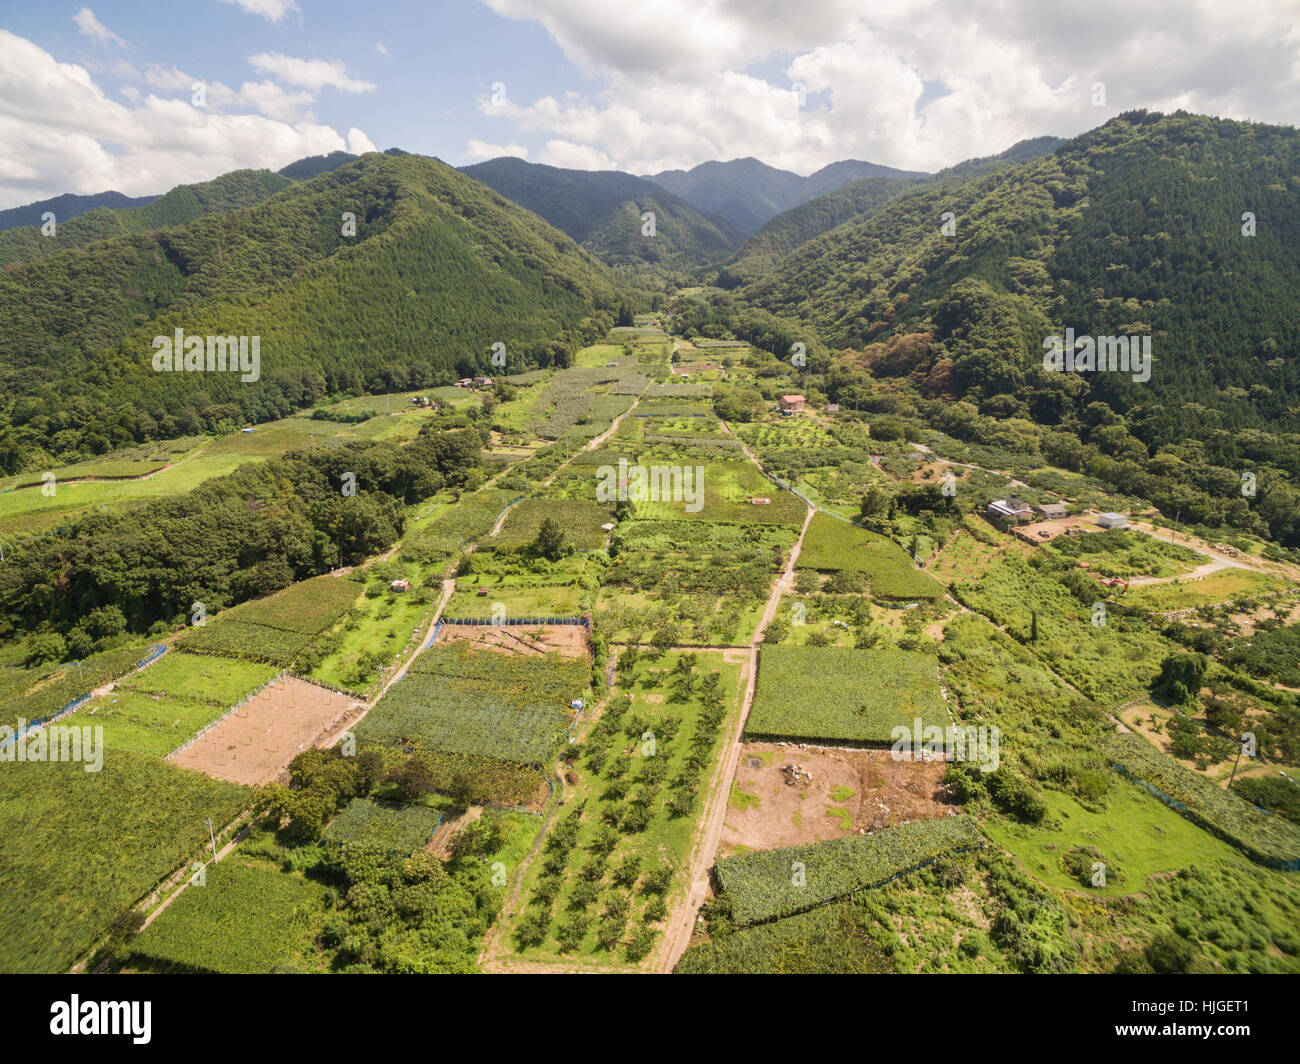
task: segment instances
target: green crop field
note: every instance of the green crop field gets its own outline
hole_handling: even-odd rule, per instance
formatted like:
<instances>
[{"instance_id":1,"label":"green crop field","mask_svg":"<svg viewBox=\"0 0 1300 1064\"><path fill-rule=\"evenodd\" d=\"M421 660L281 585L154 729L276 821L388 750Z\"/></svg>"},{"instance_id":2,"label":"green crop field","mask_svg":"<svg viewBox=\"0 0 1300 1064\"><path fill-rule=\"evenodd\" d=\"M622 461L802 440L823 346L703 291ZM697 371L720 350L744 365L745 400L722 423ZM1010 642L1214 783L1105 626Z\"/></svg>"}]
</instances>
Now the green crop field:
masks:
<instances>
[{"instance_id":1,"label":"green crop field","mask_svg":"<svg viewBox=\"0 0 1300 1064\"><path fill-rule=\"evenodd\" d=\"M334 845L369 847L392 853L408 855L428 841L440 818L439 811L426 805L400 804L367 798L354 798L324 832L323 841Z\"/></svg>"},{"instance_id":2,"label":"green crop field","mask_svg":"<svg viewBox=\"0 0 1300 1064\"><path fill-rule=\"evenodd\" d=\"M483 545L509 549L527 546L535 541L544 520L549 519L559 525L565 536L565 542L581 550L598 549L604 545L606 535L601 526L612 521L612 508L590 501L567 499L532 498L525 500L510 510L498 535ZM589 485L592 500L595 496L596 482L594 477Z\"/></svg>"},{"instance_id":3,"label":"green crop field","mask_svg":"<svg viewBox=\"0 0 1300 1064\"><path fill-rule=\"evenodd\" d=\"M943 586L927 574L917 569L905 551L891 540L819 511L814 516L806 534L799 560L800 567L827 572L846 570L867 573L873 595L896 599L930 599L943 597Z\"/></svg>"},{"instance_id":4,"label":"green crop field","mask_svg":"<svg viewBox=\"0 0 1300 1064\"><path fill-rule=\"evenodd\" d=\"M923 653L895 650L860 650L832 647L764 646L760 652L759 677L753 708L746 724L746 738L879 743L891 741L891 730L899 726L911 729L915 718L920 718L923 726L946 727L951 722L939 688L935 657Z\"/></svg>"},{"instance_id":5,"label":"green crop field","mask_svg":"<svg viewBox=\"0 0 1300 1064\"><path fill-rule=\"evenodd\" d=\"M293 967L314 952L312 940L318 916L324 909L325 887L314 880L243 862L234 856L206 867L204 886L191 885L131 944L129 964L147 972L265 974L284 966Z\"/></svg>"},{"instance_id":6,"label":"green crop field","mask_svg":"<svg viewBox=\"0 0 1300 1064\"><path fill-rule=\"evenodd\" d=\"M186 631L179 641L179 648L193 652L238 658L285 667L312 663L312 658L324 654L321 636L339 620L361 596L361 585L345 577L325 575L297 583L279 593L242 604Z\"/></svg>"},{"instance_id":7,"label":"green crop field","mask_svg":"<svg viewBox=\"0 0 1300 1064\"><path fill-rule=\"evenodd\" d=\"M717 861L716 874L736 925L746 925L800 913L858 890L876 887L939 856L981 846L984 838L971 818L962 816L920 821L888 828L863 836L854 836L806 845L745 853Z\"/></svg>"},{"instance_id":8,"label":"green crop field","mask_svg":"<svg viewBox=\"0 0 1300 1064\"><path fill-rule=\"evenodd\" d=\"M558 654L528 657L471 649L464 643L435 643L416 658L405 677L392 686L356 729L358 740L372 745L414 747L438 753L500 760L522 765L540 765L561 740L571 720L569 701L584 696L590 681L590 662L584 658L565 658Z\"/></svg>"},{"instance_id":9,"label":"green crop field","mask_svg":"<svg viewBox=\"0 0 1300 1064\"><path fill-rule=\"evenodd\" d=\"M0 927L6 946L0 954L0 972L63 972L103 934L111 922L184 862L201 857L209 842L207 819L219 827L229 822L251 797L251 790L180 769L164 762L125 751L108 752L100 772L86 772L79 762L9 762L0 767L0 879L3 889Z\"/></svg>"}]
</instances>

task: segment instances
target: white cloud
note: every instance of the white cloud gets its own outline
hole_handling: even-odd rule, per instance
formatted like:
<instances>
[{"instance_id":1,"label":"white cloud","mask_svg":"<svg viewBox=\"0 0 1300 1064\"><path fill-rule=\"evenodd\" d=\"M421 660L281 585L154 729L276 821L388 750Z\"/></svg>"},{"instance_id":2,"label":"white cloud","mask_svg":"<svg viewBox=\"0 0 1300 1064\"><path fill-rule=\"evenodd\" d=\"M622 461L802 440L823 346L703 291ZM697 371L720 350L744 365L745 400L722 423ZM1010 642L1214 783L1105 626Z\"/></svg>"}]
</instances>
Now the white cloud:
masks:
<instances>
[{"instance_id":1,"label":"white cloud","mask_svg":"<svg viewBox=\"0 0 1300 1064\"><path fill-rule=\"evenodd\" d=\"M307 116L290 121L293 104L309 105L310 95L290 93L271 83L245 83L238 92L216 82L208 86L208 108L191 107L186 85L181 99L164 99L153 93L123 92L124 103L108 98L83 66L58 62L49 52L22 37L0 29L0 140L7 148L0 156L0 207L29 202L64 192L90 193L112 189L134 195L163 192L177 184L203 181L237 168L279 168L299 158L348 148L363 149L371 143L359 129L349 130L347 137ZM220 107L258 100L255 105L283 115L221 113ZM175 82L183 73L172 68L158 76Z\"/></svg>"},{"instance_id":2,"label":"white cloud","mask_svg":"<svg viewBox=\"0 0 1300 1064\"><path fill-rule=\"evenodd\" d=\"M332 87L348 93L360 93L374 91L377 86L373 83L352 79L346 73L342 60L300 59L277 53L261 53L248 58L250 64L288 84L300 86L318 93L323 87Z\"/></svg>"},{"instance_id":3,"label":"white cloud","mask_svg":"<svg viewBox=\"0 0 1300 1064\"><path fill-rule=\"evenodd\" d=\"M80 33L102 44L111 44L120 47L127 47L127 42L98 21L95 15L89 8L82 7L72 19L76 24Z\"/></svg>"},{"instance_id":4,"label":"white cloud","mask_svg":"<svg viewBox=\"0 0 1300 1064\"><path fill-rule=\"evenodd\" d=\"M468 143L465 153L465 158L470 162L477 162L504 156L511 156L521 158L527 158L528 152L527 148L514 143L504 145L488 143L478 139L471 139Z\"/></svg>"},{"instance_id":5,"label":"white cloud","mask_svg":"<svg viewBox=\"0 0 1300 1064\"><path fill-rule=\"evenodd\" d=\"M144 78L150 86L161 91L182 91L189 93L192 89L192 85L201 79L186 73L173 66L167 69L156 64L150 64L146 69Z\"/></svg>"},{"instance_id":6,"label":"white cloud","mask_svg":"<svg viewBox=\"0 0 1300 1064\"><path fill-rule=\"evenodd\" d=\"M262 16L272 22L279 23L290 11L301 12L294 0L222 0L226 3L236 4L246 12Z\"/></svg>"},{"instance_id":7,"label":"white cloud","mask_svg":"<svg viewBox=\"0 0 1300 1064\"><path fill-rule=\"evenodd\" d=\"M579 161L585 148L596 166L616 158L624 169L639 173L749 155L804 174L837 159L859 158L911 169L931 170L1004 149L1018 140L1048 133L1067 136L1095 127L1124 109L1184 109L1293 125L1300 113L1300 26L1294 16L1294 0L1243 0L1227 8L1217 0L1091 0L1085 5L1045 5L1033 0L879 0L801 0L796 4L738 0L482 0L500 15L541 24L570 61L603 84L596 92L481 108L484 114L555 142L555 157ZM1098 80L1107 85L1107 107L1091 106L1091 85ZM804 82L808 98L801 109L794 105L793 82Z\"/></svg>"},{"instance_id":8,"label":"white cloud","mask_svg":"<svg viewBox=\"0 0 1300 1064\"><path fill-rule=\"evenodd\" d=\"M378 53L386 55L388 54L388 50L385 45L381 42L376 42L375 49Z\"/></svg>"},{"instance_id":9,"label":"white cloud","mask_svg":"<svg viewBox=\"0 0 1300 1064\"><path fill-rule=\"evenodd\" d=\"M568 169L593 170L610 170L618 168L616 162L604 153L590 146L557 139L552 139L547 142L543 151L537 160L542 164Z\"/></svg>"},{"instance_id":10,"label":"white cloud","mask_svg":"<svg viewBox=\"0 0 1300 1064\"><path fill-rule=\"evenodd\" d=\"M349 129L347 139L349 152L360 155L369 152L374 152L378 150L366 134L358 128L354 127Z\"/></svg>"}]
</instances>

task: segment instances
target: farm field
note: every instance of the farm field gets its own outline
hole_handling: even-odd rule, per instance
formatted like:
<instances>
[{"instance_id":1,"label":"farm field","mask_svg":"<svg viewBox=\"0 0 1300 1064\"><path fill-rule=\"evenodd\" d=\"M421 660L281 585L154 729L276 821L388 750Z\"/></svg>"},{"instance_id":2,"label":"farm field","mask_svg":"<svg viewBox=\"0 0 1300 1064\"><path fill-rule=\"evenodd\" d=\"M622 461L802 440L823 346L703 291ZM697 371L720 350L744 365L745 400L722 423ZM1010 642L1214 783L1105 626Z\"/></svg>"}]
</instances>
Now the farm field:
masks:
<instances>
[{"instance_id":1,"label":"farm field","mask_svg":"<svg viewBox=\"0 0 1300 1064\"><path fill-rule=\"evenodd\" d=\"M0 850L0 884L4 888L3 928L6 947L0 954L0 972L55 972L65 971L108 930L110 923L188 860L201 859L209 844L207 818L218 828L230 822L252 796L249 789L188 773L156 759L121 750L105 755L101 771L88 772L77 762L5 763L0 771L0 832L6 843Z\"/></svg>"},{"instance_id":2,"label":"farm field","mask_svg":"<svg viewBox=\"0 0 1300 1064\"><path fill-rule=\"evenodd\" d=\"M590 680L590 659L553 653L529 657L501 650L477 648L463 641L437 641L414 660L406 675L391 688L355 730L360 745L382 749L409 748L430 756L435 769L449 775L461 771L475 780L475 797L499 796L501 804L516 805L532 801L543 778L542 768L564 737L574 719L569 703L585 696Z\"/></svg>"},{"instance_id":3,"label":"farm field","mask_svg":"<svg viewBox=\"0 0 1300 1064\"><path fill-rule=\"evenodd\" d=\"M251 786L262 786L274 780L297 754L337 727L358 709L358 703L350 697L288 675L279 677L184 748L174 751L167 759L169 763L219 779Z\"/></svg>"},{"instance_id":4,"label":"farm field","mask_svg":"<svg viewBox=\"0 0 1300 1064\"><path fill-rule=\"evenodd\" d=\"M877 887L938 857L981 847L985 840L970 817L955 816L901 825L869 834L798 846L742 854L718 860L716 874L733 921L742 926L800 913L858 890ZM802 865L803 876L791 876L792 861Z\"/></svg>"},{"instance_id":5,"label":"farm field","mask_svg":"<svg viewBox=\"0 0 1300 1064\"><path fill-rule=\"evenodd\" d=\"M923 727L948 727L949 715L939 689L936 660L930 655L908 651L805 647L764 646L760 654L757 694L744 732L750 740L786 739L807 742L890 743L894 727L913 728L913 720L919 718Z\"/></svg>"},{"instance_id":6,"label":"farm field","mask_svg":"<svg viewBox=\"0 0 1300 1064\"><path fill-rule=\"evenodd\" d=\"M317 641L360 597L361 587L347 578L326 575L300 582L277 594L242 604L199 626L190 627L180 641L181 648L199 653L227 656L286 667L309 661L313 655L323 657L324 649Z\"/></svg>"},{"instance_id":7,"label":"farm field","mask_svg":"<svg viewBox=\"0 0 1300 1064\"><path fill-rule=\"evenodd\" d=\"M406 856L426 844L442 817L441 811L426 805L393 803L358 797L353 799L324 832L321 840L327 845L366 847Z\"/></svg>"},{"instance_id":8,"label":"farm field","mask_svg":"<svg viewBox=\"0 0 1300 1064\"><path fill-rule=\"evenodd\" d=\"M581 752L565 769L566 790L543 847L526 871L518 910L501 935L520 961L596 967L644 966L659 944L661 927L679 900L716 755L738 706L740 666L725 662L718 651L652 656L624 650L619 664L617 689L599 717L578 739Z\"/></svg>"},{"instance_id":9,"label":"farm field","mask_svg":"<svg viewBox=\"0 0 1300 1064\"><path fill-rule=\"evenodd\" d=\"M314 880L245 862L236 856L209 865L204 874L204 886L190 885L132 944L127 966L143 972L186 974L211 972L260 974L315 966L314 926L325 907L326 887Z\"/></svg>"},{"instance_id":10,"label":"farm field","mask_svg":"<svg viewBox=\"0 0 1300 1064\"><path fill-rule=\"evenodd\" d=\"M91 700L61 722L69 726L100 725L104 728L104 745L109 750L124 749L161 758L274 677L277 671L270 666L190 654L168 654L150 667L119 682L111 692Z\"/></svg>"},{"instance_id":11,"label":"farm field","mask_svg":"<svg viewBox=\"0 0 1300 1064\"><path fill-rule=\"evenodd\" d=\"M720 855L807 844L949 814L954 810L941 782L948 765L942 761L902 761L881 750L852 750L749 742L742 746L719 850Z\"/></svg>"},{"instance_id":12,"label":"farm field","mask_svg":"<svg viewBox=\"0 0 1300 1064\"><path fill-rule=\"evenodd\" d=\"M900 546L882 536L854 526L820 511L814 516L807 533L800 559L801 567L829 572L846 570L867 573L873 595L898 599L920 599L941 597L943 588L931 577L917 568Z\"/></svg>"}]
</instances>

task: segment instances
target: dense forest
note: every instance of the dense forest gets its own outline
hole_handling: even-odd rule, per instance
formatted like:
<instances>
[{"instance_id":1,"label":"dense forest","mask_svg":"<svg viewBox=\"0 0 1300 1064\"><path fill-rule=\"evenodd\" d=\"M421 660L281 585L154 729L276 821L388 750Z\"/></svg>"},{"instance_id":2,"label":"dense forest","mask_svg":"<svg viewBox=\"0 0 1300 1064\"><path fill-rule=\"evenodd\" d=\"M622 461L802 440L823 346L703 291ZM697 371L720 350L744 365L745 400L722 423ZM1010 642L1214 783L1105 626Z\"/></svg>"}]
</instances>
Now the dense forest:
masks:
<instances>
[{"instance_id":1,"label":"dense forest","mask_svg":"<svg viewBox=\"0 0 1300 1064\"><path fill-rule=\"evenodd\" d=\"M792 252L816 236L853 221L862 221L885 203L921 185L964 181L996 169L1048 154L1065 142L1057 137L1040 137L1020 142L1000 154L969 160L931 175L901 180L897 178L865 177L805 201L773 218L749 238L720 273L717 282L721 287L730 288L753 281L772 270Z\"/></svg>"},{"instance_id":2,"label":"dense forest","mask_svg":"<svg viewBox=\"0 0 1300 1064\"><path fill-rule=\"evenodd\" d=\"M263 174L287 185L254 207L205 215L184 225L115 237L0 270L0 312L7 324L0 347L0 472L42 467L152 438L172 437L274 418L331 394L397 390L442 384L487 366L492 343L503 342L513 372L552 363L558 351L603 336L618 301L602 268L563 234L437 159L373 153L305 182ZM154 373L152 339L179 329L187 335L260 336L260 380L244 384L235 373ZM355 235L343 235L346 213L355 217Z\"/></svg>"},{"instance_id":3,"label":"dense forest","mask_svg":"<svg viewBox=\"0 0 1300 1064\"><path fill-rule=\"evenodd\" d=\"M0 571L0 640L42 630L37 652L55 659L86 655L124 632L144 633L183 620L197 601L210 613L385 550L403 531L405 505L421 501L446 487L476 486L483 438L475 428L428 430L410 445L359 443L294 453L213 479L190 492L120 513L90 513L63 524L51 537L31 541L11 551ZM346 472L354 475L355 493L345 495Z\"/></svg>"}]
</instances>

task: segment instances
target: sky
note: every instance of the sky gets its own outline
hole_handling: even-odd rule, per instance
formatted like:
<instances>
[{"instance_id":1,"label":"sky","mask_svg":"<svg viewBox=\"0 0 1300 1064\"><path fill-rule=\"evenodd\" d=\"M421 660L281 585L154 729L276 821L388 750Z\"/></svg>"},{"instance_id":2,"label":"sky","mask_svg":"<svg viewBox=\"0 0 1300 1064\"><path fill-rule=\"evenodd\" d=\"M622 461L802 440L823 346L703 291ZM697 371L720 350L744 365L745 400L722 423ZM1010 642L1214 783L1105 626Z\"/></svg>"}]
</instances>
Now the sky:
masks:
<instances>
[{"instance_id":1,"label":"sky","mask_svg":"<svg viewBox=\"0 0 1300 1064\"><path fill-rule=\"evenodd\" d=\"M932 171L1041 135L1074 136L1132 108L1187 111L1287 125L1300 124L1300 0L514 0L131 0L0 2L0 209L67 192L154 194L244 167L277 169L300 157L341 149L360 152L394 146L462 165L506 154L561 167L647 173L748 156L803 175L847 157L908 169Z\"/></svg>"}]
</instances>

